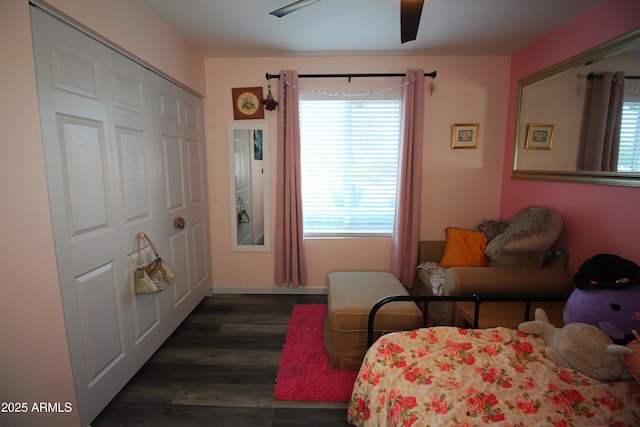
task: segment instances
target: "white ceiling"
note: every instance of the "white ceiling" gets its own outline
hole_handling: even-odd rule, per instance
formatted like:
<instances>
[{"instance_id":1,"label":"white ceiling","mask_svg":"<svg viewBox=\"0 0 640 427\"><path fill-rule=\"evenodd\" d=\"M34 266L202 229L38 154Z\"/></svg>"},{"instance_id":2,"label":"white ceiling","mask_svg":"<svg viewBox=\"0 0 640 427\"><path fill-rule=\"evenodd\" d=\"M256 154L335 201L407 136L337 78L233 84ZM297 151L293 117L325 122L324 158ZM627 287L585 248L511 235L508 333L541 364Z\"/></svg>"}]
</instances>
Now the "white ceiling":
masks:
<instances>
[{"instance_id":1,"label":"white ceiling","mask_svg":"<svg viewBox=\"0 0 640 427\"><path fill-rule=\"evenodd\" d=\"M179 32L201 50L204 55L212 57L229 56L237 57L333 55L511 55L584 13L604 0L425 0L417 40L400 44L400 0L322 0L282 18L274 17L268 13L295 0L145 0L148 5L155 10Z\"/></svg>"}]
</instances>

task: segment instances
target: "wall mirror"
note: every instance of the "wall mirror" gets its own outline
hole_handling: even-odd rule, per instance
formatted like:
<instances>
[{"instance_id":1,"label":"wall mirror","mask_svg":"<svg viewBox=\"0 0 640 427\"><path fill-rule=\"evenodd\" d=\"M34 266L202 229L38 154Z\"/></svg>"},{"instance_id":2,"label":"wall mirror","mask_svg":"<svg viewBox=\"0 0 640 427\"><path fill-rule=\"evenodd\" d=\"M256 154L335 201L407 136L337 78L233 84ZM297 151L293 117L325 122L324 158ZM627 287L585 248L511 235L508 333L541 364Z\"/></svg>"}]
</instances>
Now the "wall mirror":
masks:
<instances>
[{"instance_id":1,"label":"wall mirror","mask_svg":"<svg viewBox=\"0 0 640 427\"><path fill-rule=\"evenodd\" d=\"M267 122L256 122L252 121L244 123L232 123L228 125L229 178L231 239L232 251L261 252L270 252L269 189L269 128Z\"/></svg>"},{"instance_id":2,"label":"wall mirror","mask_svg":"<svg viewBox=\"0 0 640 427\"><path fill-rule=\"evenodd\" d=\"M640 186L640 30L636 30L520 80L518 98L518 111L515 129L515 145L512 174L514 178L595 183L609 185Z\"/></svg>"}]
</instances>

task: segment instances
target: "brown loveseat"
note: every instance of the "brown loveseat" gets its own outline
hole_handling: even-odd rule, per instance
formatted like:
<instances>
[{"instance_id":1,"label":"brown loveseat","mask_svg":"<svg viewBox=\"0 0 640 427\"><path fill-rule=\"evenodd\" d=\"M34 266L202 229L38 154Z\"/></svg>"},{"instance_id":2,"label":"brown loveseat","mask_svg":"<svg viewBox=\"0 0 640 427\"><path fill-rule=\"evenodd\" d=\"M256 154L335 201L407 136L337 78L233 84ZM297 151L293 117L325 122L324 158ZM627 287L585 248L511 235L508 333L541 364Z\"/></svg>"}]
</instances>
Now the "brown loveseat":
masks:
<instances>
[{"instance_id":1,"label":"brown loveseat","mask_svg":"<svg viewBox=\"0 0 640 427\"><path fill-rule=\"evenodd\" d=\"M554 253L546 257L540 268L496 267L489 266L483 267L453 267L447 268L444 274L444 283L442 287L442 295L453 296L467 296L479 293L482 297L499 296L568 296L573 289L570 277L566 271L567 256L561 253ZM434 325L452 325L454 318L454 302L432 302L429 306L429 321ZM430 261L436 263L442 259L446 245L446 241L421 241L419 248L419 264ZM422 269L418 269L412 295L433 295L431 284L431 273Z\"/></svg>"},{"instance_id":2,"label":"brown loveseat","mask_svg":"<svg viewBox=\"0 0 640 427\"><path fill-rule=\"evenodd\" d=\"M527 206L506 221L485 220L472 230L450 227L445 228L446 241L425 241L420 243L418 270L413 293L417 295L472 296L476 294L483 298L496 297L559 297L568 296L574 287L566 270L567 258L562 252L552 248L563 230L563 221L560 213L549 207ZM450 325L464 316L456 316L455 307L464 307L464 304L440 301L429 304L429 319L433 325ZM514 306L496 305L493 310L503 312Z\"/></svg>"}]
</instances>

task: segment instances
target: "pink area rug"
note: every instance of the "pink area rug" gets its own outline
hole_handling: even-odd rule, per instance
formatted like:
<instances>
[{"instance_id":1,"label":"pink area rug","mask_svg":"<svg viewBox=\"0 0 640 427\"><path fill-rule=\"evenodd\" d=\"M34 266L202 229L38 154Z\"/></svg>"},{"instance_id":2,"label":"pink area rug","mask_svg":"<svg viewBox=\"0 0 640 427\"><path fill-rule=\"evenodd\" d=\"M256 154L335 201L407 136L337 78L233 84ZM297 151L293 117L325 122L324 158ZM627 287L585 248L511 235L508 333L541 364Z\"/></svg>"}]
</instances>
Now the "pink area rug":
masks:
<instances>
[{"instance_id":1,"label":"pink area rug","mask_svg":"<svg viewBox=\"0 0 640 427\"><path fill-rule=\"evenodd\" d=\"M299 304L294 306L291 319L288 326L285 343L276 379L274 397L279 400L348 402L350 397L357 374L357 370L343 371L336 369L331 369L323 344L323 324L327 311L327 304Z\"/></svg>"}]
</instances>

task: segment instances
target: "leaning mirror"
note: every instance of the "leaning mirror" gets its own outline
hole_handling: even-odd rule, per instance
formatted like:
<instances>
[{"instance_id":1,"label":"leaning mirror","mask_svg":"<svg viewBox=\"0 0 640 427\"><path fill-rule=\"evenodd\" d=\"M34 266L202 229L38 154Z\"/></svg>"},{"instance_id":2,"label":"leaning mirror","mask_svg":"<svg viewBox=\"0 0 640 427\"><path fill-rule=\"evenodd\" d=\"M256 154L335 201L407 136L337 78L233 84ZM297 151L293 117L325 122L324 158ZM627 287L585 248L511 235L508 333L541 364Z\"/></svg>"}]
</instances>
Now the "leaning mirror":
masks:
<instances>
[{"instance_id":1,"label":"leaning mirror","mask_svg":"<svg viewBox=\"0 0 640 427\"><path fill-rule=\"evenodd\" d=\"M519 80L518 113L515 131L515 145L512 174L514 178L585 182L610 185L640 186L640 30L636 30L546 69Z\"/></svg>"},{"instance_id":2,"label":"leaning mirror","mask_svg":"<svg viewBox=\"0 0 640 427\"><path fill-rule=\"evenodd\" d=\"M243 123L232 123L228 125L229 177L230 211L232 251L251 251L266 252L270 251L269 204L269 160L268 156L269 128L266 122L251 122Z\"/></svg>"}]
</instances>

